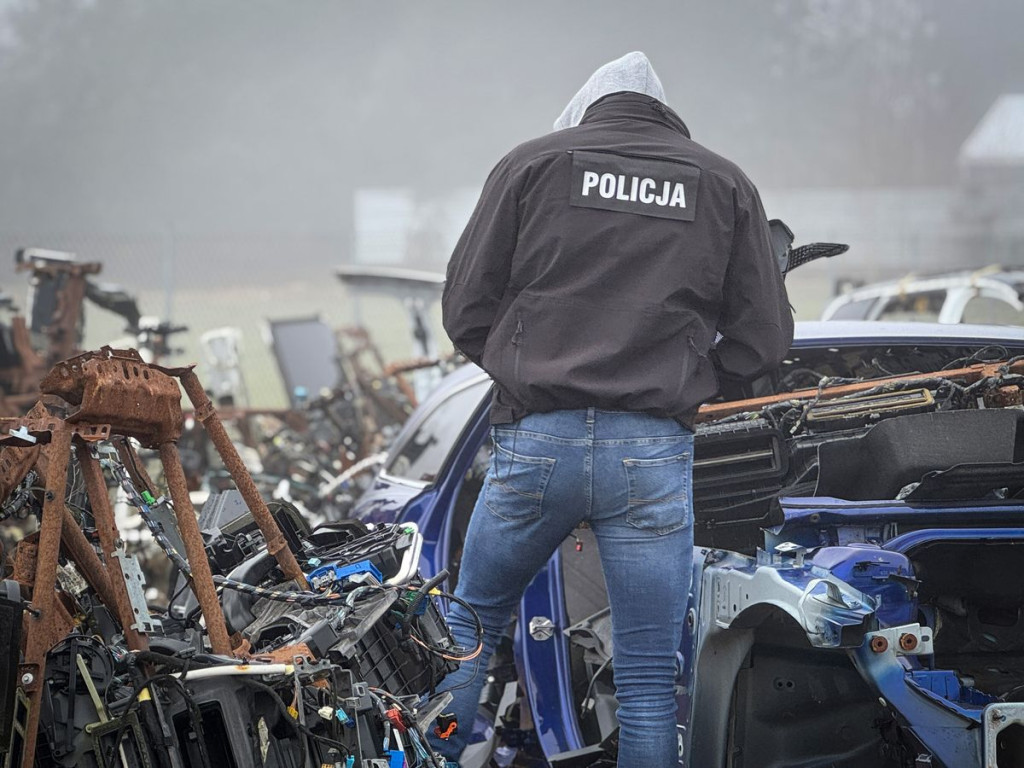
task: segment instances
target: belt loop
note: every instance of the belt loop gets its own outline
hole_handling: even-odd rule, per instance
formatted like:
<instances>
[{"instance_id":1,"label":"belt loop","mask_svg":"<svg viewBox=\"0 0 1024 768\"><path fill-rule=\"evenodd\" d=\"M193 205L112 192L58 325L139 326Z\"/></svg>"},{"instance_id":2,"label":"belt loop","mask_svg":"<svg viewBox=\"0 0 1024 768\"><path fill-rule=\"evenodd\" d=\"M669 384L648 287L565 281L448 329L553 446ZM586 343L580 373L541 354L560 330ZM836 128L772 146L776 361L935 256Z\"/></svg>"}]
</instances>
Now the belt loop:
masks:
<instances>
[{"instance_id":1,"label":"belt loop","mask_svg":"<svg viewBox=\"0 0 1024 768\"><path fill-rule=\"evenodd\" d=\"M596 410L594 407L587 407L586 420L587 424L592 424L595 422Z\"/></svg>"}]
</instances>

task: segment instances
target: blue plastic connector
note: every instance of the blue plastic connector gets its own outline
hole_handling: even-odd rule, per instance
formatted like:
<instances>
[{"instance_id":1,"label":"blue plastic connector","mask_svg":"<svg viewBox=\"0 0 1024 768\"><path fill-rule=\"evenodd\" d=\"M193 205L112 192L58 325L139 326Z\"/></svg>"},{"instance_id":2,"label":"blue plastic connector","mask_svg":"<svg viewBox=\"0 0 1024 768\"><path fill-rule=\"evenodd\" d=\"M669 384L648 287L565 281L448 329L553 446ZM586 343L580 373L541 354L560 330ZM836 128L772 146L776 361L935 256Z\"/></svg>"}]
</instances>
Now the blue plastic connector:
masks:
<instances>
[{"instance_id":1,"label":"blue plastic connector","mask_svg":"<svg viewBox=\"0 0 1024 768\"><path fill-rule=\"evenodd\" d=\"M313 590L321 590L352 575L362 573L370 573L378 582L383 583L383 577L380 571L367 559L356 563L344 564L334 563L317 568L308 574L308 580Z\"/></svg>"}]
</instances>

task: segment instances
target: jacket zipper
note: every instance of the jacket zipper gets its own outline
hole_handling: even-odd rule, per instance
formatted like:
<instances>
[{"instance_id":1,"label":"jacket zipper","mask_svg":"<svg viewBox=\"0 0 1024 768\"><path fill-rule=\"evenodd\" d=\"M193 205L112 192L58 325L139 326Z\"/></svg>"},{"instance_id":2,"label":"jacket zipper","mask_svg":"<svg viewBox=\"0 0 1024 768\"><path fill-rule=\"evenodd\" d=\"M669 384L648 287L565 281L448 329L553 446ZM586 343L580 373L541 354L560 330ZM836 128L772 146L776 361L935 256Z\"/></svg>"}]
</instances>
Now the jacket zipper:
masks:
<instances>
[{"instance_id":1,"label":"jacket zipper","mask_svg":"<svg viewBox=\"0 0 1024 768\"><path fill-rule=\"evenodd\" d=\"M511 342L515 348L514 355L513 378L518 381L519 377L520 357L521 340L523 333L523 324L521 319L517 319L517 325L512 337Z\"/></svg>"}]
</instances>

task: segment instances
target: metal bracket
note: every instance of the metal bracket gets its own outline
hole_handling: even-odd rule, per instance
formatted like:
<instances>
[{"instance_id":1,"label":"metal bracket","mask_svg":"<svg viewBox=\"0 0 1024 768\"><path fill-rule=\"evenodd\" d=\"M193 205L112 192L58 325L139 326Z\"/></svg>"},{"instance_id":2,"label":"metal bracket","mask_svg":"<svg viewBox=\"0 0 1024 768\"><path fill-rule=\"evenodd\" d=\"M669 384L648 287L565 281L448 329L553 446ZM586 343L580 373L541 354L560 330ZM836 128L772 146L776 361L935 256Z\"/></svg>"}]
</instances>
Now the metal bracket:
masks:
<instances>
[{"instance_id":1,"label":"metal bracket","mask_svg":"<svg viewBox=\"0 0 1024 768\"><path fill-rule=\"evenodd\" d=\"M554 633L554 625L550 618L539 616L534 616L529 623L529 633L534 640L543 641L550 639Z\"/></svg>"},{"instance_id":2,"label":"metal bracket","mask_svg":"<svg viewBox=\"0 0 1024 768\"><path fill-rule=\"evenodd\" d=\"M884 653L891 650L898 655L929 655L933 653L933 630L916 623L886 628L866 634L865 639L872 651L876 653Z\"/></svg>"},{"instance_id":3,"label":"metal bracket","mask_svg":"<svg viewBox=\"0 0 1024 768\"><path fill-rule=\"evenodd\" d=\"M807 552L807 548L792 542L783 542L774 547L775 552L780 556L780 565L783 557L790 556L794 559L793 565L796 567L803 567L805 558Z\"/></svg>"},{"instance_id":4,"label":"metal bracket","mask_svg":"<svg viewBox=\"0 0 1024 768\"><path fill-rule=\"evenodd\" d=\"M1000 702L991 704L985 708L981 721L983 731L984 754L985 758L984 765L989 766L997 766L1001 764L1001 757L998 745L1001 734L1012 727L1014 731L1012 750L1015 755L1021 744L1021 738L1020 734L1024 725L1024 702Z\"/></svg>"},{"instance_id":5,"label":"metal bracket","mask_svg":"<svg viewBox=\"0 0 1024 768\"><path fill-rule=\"evenodd\" d=\"M122 548L118 548L111 554L120 561L120 569L126 585L129 599L136 622L129 627L141 633L152 633L160 626L159 622L153 619L149 613L144 591L145 583L141 568L136 557L128 554Z\"/></svg>"},{"instance_id":6,"label":"metal bracket","mask_svg":"<svg viewBox=\"0 0 1024 768\"><path fill-rule=\"evenodd\" d=\"M9 445L13 447L29 447L49 443L53 432L60 420L53 417L34 418L30 416L0 419L0 445ZM108 424L97 424L79 423L67 425L73 435L86 442L94 442L109 439L112 427Z\"/></svg>"}]
</instances>

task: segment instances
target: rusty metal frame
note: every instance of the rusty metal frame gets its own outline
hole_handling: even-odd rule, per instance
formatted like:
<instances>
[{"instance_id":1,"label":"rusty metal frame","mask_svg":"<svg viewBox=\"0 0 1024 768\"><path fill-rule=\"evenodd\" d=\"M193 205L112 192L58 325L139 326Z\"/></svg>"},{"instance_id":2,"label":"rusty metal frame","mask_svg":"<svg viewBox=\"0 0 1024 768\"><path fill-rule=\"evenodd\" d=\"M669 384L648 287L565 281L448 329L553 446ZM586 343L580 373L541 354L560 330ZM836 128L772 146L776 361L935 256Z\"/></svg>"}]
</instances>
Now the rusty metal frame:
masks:
<instances>
[{"instance_id":1,"label":"rusty metal frame","mask_svg":"<svg viewBox=\"0 0 1024 768\"><path fill-rule=\"evenodd\" d=\"M57 295L57 306L46 331L49 342L46 359L51 363L68 357L73 353L83 305L86 297L86 277L102 272L102 264L98 262L79 262L75 261L43 262L29 259L16 264L16 272L29 271L34 275L65 276L67 281Z\"/></svg>"},{"instance_id":2,"label":"rusty metal frame","mask_svg":"<svg viewBox=\"0 0 1024 768\"><path fill-rule=\"evenodd\" d=\"M970 384L986 378L999 376L1004 371L1017 374L1024 374L1024 360L1010 365L1004 362L971 366L966 368L920 374L916 373L875 379L820 389L808 389L757 398L706 405L699 409L696 419L698 423L708 422L740 413L759 411L766 407L790 401L813 400L829 400L870 390L887 385L909 386L939 377L963 384Z\"/></svg>"},{"instance_id":3,"label":"rusty metal frame","mask_svg":"<svg viewBox=\"0 0 1024 768\"><path fill-rule=\"evenodd\" d=\"M174 508L180 534L192 572L191 584L205 620L211 646L214 653L227 655L231 654L231 645L223 614L212 578L212 574L195 512L190 499L186 481L176 444L167 441L160 446L160 457Z\"/></svg>"},{"instance_id":4,"label":"rusty metal frame","mask_svg":"<svg viewBox=\"0 0 1024 768\"><path fill-rule=\"evenodd\" d=\"M55 640L62 607L57 599L55 588L64 515L68 459L70 455L72 432L60 421L52 431L50 443L43 448L48 460L45 486L43 511L39 532L32 588L31 606L25 618L24 660L19 669L22 688L29 700L29 710L22 759L22 768L32 768L38 731L46 655Z\"/></svg>"},{"instance_id":5,"label":"rusty metal frame","mask_svg":"<svg viewBox=\"0 0 1024 768\"><path fill-rule=\"evenodd\" d=\"M40 390L43 394L56 396L73 406L65 419L71 424L111 424L113 432L135 438L146 447L156 447L165 442L177 440L181 433L183 421L180 403L180 391L175 381L154 367L147 365L135 350L115 350L105 346L99 352L88 352L58 363L41 381Z\"/></svg>"},{"instance_id":6,"label":"rusty metal frame","mask_svg":"<svg viewBox=\"0 0 1024 768\"><path fill-rule=\"evenodd\" d=\"M191 582L205 621L212 652L229 656L231 643L176 445L182 429L181 388L193 404L196 419L202 423L265 537L268 552L275 557L285 577L307 588L306 578L192 368L168 369L146 364L135 351L105 348L58 363L42 380L41 393L61 398L69 407L65 419L52 415L40 402L26 417L0 419L0 489L9 494L33 467L46 479L39 532L19 542L13 577L26 586L32 600L24 618L23 655L20 690L28 699L29 714L21 768L31 768L34 762L47 651L75 625L57 587L57 572L62 549L101 601L115 613L129 649L140 650L148 648L147 636L138 628L117 555L123 547L100 462L92 453L90 443L113 439L121 458L144 487L153 488L128 438L158 450L191 570ZM102 552L98 556L64 501L72 449L83 474Z\"/></svg>"},{"instance_id":7,"label":"rusty metal frame","mask_svg":"<svg viewBox=\"0 0 1024 768\"><path fill-rule=\"evenodd\" d=\"M194 407L196 420L202 423L231 477L264 536L268 552L275 558L286 578L295 581L303 588L309 587L306 579L277 524L264 501L222 423L214 407L191 367L172 369L160 369L178 377L185 392ZM161 459L165 455L161 447Z\"/></svg>"}]
</instances>

